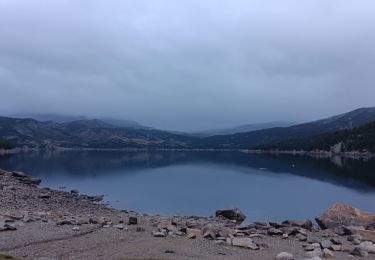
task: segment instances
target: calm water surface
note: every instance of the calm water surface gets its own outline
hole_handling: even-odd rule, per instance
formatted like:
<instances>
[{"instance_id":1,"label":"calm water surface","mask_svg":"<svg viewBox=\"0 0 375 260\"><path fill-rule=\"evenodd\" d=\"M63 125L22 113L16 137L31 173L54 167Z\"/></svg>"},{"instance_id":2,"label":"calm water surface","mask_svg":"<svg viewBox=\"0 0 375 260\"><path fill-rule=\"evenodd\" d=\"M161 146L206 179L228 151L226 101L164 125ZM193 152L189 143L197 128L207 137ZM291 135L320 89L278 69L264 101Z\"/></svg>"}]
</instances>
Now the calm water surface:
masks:
<instances>
[{"instance_id":1,"label":"calm water surface","mask_svg":"<svg viewBox=\"0 0 375 260\"><path fill-rule=\"evenodd\" d=\"M216 208L239 207L248 217L248 221L259 220L312 219L334 203L347 203L365 210L375 212L375 160L364 161L360 160L326 159L316 159L304 157L259 155L250 155L239 152L191 152L171 151L93 152L70 152L23 154L0 157L0 168L23 171L42 179L42 186L57 188L77 189L86 194L105 194L105 201L115 208L154 214L172 215L176 214L209 216L213 214Z\"/></svg>"}]
</instances>

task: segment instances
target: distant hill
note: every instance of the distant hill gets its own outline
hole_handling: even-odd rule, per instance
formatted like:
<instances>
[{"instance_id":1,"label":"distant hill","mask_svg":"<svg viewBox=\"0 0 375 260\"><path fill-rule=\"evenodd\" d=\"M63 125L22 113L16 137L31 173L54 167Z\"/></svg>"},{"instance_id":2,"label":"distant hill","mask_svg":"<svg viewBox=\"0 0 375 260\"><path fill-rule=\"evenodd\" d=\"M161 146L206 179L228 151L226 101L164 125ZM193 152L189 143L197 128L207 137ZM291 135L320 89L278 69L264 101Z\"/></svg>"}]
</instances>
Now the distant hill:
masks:
<instances>
[{"instance_id":1,"label":"distant hill","mask_svg":"<svg viewBox=\"0 0 375 260\"><path fill-rule=\"evenodd\" d=\"M34 119L41 122L50 121L58 123L67 123L75 121L84 120L90 120L94 119L86 116L73 116L69 115L53 114L44 114L22 113L24 114L19 114L11 116L11 117L16 118L29 118ZM121 127L138 128L150 128L145 126L144 126L135 121L131 120L124 119L108 118L99 118L99 120L112 125Z\"/></svg>"},{"instance_id":2,"label":"distant hill","mask_svg":"<svg viewBox=\"0 0 375 260\"><path fill-rule=\"evenodd\" d=\"M41 122L34 119L23 119L0 117L0 138L17 147L44 148L62 147L65 148L111 148L115 149L120 148L189 148L188 144L192 138L163 131L151 129L142 129L118 127L99 120L82 120L65 123L58 123L50 121Z\"/></svg>"},{"instance_id":3,"label":"distant hill","mask_svg":"<svg viewBox=\"0 0 375 260\"><path fill-rule=\"evenodd\" d=\"M362 108L344 114L308 123L287 127L279 127L227 135L218 135L207 137L199 137L165 131L139 126L132 126L111 120L84 119L66 122L42 121L31 119L0 117L0 138L10 145L17 147L46 148L60 147L71 148L109 148L113 149L126 148L155 148L168 149L172 148L185 149L253 149L260 146L277 144L283 141L311 137L326 133L331 133L340 130L350 129L361 126L375 120L375 108Z\"/></svg>"},{"instance_id":4,"label":"distant hill","mask_svg":"<svg viewBox=\"0 0 375 260\"><path fill-rule=\"evenodd\" d=\"M327 133L312 137L300 139L295 139L284 141L274 145L262 146L258 148L262 149L271 150L273 149L284 150L297 150L312 151L319 150L330 151L338 153L343 152L351 152L355 151L362 152L368 152L375 153L375 121L357 128L337 131L332 133Z\"/></svg>"},{"instance_id":5,"label":"distant hill","mask_svg":"<svg viewBox=\"0 0 375 260\"><path fill-rule=\"evenodd\" d=\"M294 123L289 122L285 122L279 121L281 122L271 122L256 124L251 124L241 125L236 127L223 129L214 129L194 132L188 133L193 136L206 137L217 135L228 135L232 134L249 132L259 130L277 127L287 127L293 125Z\"/></svg>"},{"instance_id":6,"label":"distant hill","mask_svg":"<svg viewBox=\"0 0 375 260\"><path fill-rule=\"evenodd\" d=\"M350 129L361 126L375 120L375 107L371 108L361 108L350 112L325 119L288 127L279 127L243 133L239 133L231 135L222 135L209 137L201 139L198 143L194 144L198 147L227 148L250 149L263 145L275 144L285 140L302 138L345 129Z\"/></svg>"}]
</instances>

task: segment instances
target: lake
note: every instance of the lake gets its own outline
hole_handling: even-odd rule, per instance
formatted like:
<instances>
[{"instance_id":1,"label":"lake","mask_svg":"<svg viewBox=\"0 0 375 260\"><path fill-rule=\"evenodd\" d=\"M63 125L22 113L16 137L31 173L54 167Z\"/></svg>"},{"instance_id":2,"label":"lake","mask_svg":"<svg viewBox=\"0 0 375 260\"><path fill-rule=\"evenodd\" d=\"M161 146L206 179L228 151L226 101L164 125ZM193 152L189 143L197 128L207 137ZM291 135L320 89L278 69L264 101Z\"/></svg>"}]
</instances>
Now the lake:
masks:
<instances>
[{"instance_id":1,"label":"lake","mask_svg":"<svg viewBox=\"0 0 375 260\"><path fill-rule=\"evenodd\" d=\"M155 151L76 151L72 152L24 153L8 156L0 156L0 169L23 171L42 179L42 187L77 189L83 193L92 195L105 194L105 202L118 209L132 210L143 213L167 215L194 215L211 216L218 208L238 207L248 216L247 221L262 220L280 221L287 219L312 219L335 203L345 203L375 213L375 160L355 160L339 158L323 159L295 156L252 155L240 152Z\"/></svg>"}]
</instances>

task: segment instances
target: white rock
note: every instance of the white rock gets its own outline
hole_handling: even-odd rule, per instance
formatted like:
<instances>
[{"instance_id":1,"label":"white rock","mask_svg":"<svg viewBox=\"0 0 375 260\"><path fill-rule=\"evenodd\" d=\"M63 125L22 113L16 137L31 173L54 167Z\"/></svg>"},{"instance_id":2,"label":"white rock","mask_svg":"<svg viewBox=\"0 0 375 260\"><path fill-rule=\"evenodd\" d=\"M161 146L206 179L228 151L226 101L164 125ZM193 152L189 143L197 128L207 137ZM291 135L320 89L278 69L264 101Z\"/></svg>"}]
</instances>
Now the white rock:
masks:
<instances>
[{"instance_id":1,"label":"white rock","mask_svg":"<svg viewBox=\"0 0 375 260\"><path fill-rule=\"evenodd\" d=\"M75 231L80 231L80 228L78 227L73 227L72 230Z\"/></svg>"},{"instance_id":2,"label":"white rock","mask_svg":"<svg viewBox=\"0 0 375 260\"><path fill-rule=\"evenodd\" d=\"M254 250L259 249L258 247L251 238L240 238L236 237L232 239L232 245L234 246L247 248L252 249Z\"/></svg>"},{"instance_id":3,"label":"white rock","mask_svg":"<svg viewBox=\"0 0 375 260\"><path fill-rule=\"evenodd\" d=\"M275 259L278 260L293 260L295 259L293 255L287 252L282 252L278 254Z\"/></svg>"}]
</instances>

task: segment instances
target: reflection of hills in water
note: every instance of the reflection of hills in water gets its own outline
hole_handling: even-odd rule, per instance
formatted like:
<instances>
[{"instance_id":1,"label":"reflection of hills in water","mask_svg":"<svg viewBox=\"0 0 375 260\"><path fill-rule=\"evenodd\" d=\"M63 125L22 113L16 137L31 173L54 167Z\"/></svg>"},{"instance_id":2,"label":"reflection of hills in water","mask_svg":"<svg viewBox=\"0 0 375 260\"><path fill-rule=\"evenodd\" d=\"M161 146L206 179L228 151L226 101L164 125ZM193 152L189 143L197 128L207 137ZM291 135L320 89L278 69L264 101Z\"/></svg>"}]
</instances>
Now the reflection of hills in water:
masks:
<instances>
[{"instance_id":1,"label":"reflection of hills in water","mask_svg":"<svg viewBox=\"0 0 375 260\"><path fill-rule=\"evenodd\" d=\"M24 154L19 154L11 156L0 157L0 168L24 171L37 176L49 175L63 173L73 177L79 178L107 174L105 175L118 174L122 171L135 174L138 170L184 164L212 164L235 167L258 169L264 168L265 172L282 173L288 173L338 185L361 191L369 191L375 188L375 159L365 161L360 159L329 158L321 159L301 156L283 155L253 155L237 152L209 152L187 151L86 151L73 152L59 152Z\"/></svg>"}]
</instances>

